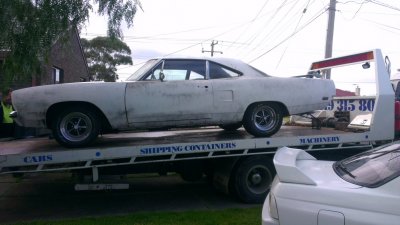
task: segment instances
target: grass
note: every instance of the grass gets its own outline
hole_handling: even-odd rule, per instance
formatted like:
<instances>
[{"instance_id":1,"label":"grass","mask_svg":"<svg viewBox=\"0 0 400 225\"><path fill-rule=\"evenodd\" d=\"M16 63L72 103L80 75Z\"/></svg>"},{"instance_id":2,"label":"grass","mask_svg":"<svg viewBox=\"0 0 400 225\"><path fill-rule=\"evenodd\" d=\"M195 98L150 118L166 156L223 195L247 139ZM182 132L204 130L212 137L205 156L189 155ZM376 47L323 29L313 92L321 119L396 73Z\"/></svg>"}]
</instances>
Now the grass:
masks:
<instances>
[{"instance_id":1,"label":"grass","mask_svg":"<svg viewBox=\"0 0 400 225\"><path fill-rule=\"evenodd\" d=\"M147 212L131 214L130 215L118 216L93 217L73 219L61 220L41 221L23 222L15 223L15 225L87 225L91 224L102 225L257 225L261 224L261 207L255 207L257 208L234 209L218 210L198 211L176 212Z\"/></svg>"}]
</instances>

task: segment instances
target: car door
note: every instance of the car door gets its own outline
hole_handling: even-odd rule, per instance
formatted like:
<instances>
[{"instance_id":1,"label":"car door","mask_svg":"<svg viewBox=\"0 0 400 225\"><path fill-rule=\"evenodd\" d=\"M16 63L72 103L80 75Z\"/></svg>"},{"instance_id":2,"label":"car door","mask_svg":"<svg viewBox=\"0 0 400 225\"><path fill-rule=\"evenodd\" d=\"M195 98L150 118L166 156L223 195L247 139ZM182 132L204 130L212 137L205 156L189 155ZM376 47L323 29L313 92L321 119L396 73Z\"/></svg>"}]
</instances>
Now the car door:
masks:
<instances>
[{"instance_id":1,"label":"car door","mask_svg":"<svg viewBox=\"0 0 400 225\"><path fill-rule=\"evenodd\" d=\"M212 84L213 88L213 95L215 118L219 118L219 121L225 122L236 121L241 121L243 113L246 108L247 104L243 103L244 94L251 95L250 91L244 87L244 83L240 81L242 74L241 72L214 62L208 61L209 74L209 78Z\"/></svg>"},{"instance_id":2,"label":"car door","mask_svg":"<svg viewBox=\"0 0 400 225\"><path fill-rule=\"evenodd\" d=\"M128 122L130 126L142 128L147 128L173 126L192 126L205 124L210 119L213 105L212 88L209 81L205 79L206 72L206 65L204 60L180 60L168 59L161 62L154 68L141 80L136 82L128 83L126 90L126 106Z\"/></svg>"}]
</instances>

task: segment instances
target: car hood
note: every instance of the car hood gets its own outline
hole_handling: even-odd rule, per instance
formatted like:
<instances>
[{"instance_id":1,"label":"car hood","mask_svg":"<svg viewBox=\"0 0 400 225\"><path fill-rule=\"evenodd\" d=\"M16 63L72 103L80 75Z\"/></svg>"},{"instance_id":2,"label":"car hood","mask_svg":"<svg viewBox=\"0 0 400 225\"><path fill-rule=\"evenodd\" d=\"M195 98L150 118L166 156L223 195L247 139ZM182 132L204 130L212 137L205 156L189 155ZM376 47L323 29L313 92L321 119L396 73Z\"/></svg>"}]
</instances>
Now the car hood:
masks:
<instances>
[{"instance_id":1,"label":"car hood","mask_svg":"<svg viewBox=\"0 0 400 225\"><path fill-rule=\"evenodd\" d=\"M324 186L332 188L332 187L345 188L360 188L360 186L349 183L342 179L334 172L333 167L334 162L330 161L319 161L304 150L285 147L281 147L276 153L274 157L274 163L280 182L289 183Z\"/></svg>"}]
</instances>

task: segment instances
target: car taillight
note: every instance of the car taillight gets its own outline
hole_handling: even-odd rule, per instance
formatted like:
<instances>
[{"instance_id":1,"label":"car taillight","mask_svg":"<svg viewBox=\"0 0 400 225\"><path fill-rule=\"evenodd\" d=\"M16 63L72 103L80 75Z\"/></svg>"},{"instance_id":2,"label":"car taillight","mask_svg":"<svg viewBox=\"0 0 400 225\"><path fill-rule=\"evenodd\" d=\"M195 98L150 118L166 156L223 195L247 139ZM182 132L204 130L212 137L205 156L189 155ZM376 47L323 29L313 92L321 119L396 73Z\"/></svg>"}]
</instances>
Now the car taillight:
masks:
<instances>
[{"instance_id":1,"label":"car taillight","mask_svg":"<svg viewBox=\"0 0 400 225\"><path fill-rule=\"evenodd\" d=\"M269 206L270 204L269 212L271 217L278 220L279 219L277 206L275 197L274 196L271 192L269 195Z\"/></svg>"}]
</instances>

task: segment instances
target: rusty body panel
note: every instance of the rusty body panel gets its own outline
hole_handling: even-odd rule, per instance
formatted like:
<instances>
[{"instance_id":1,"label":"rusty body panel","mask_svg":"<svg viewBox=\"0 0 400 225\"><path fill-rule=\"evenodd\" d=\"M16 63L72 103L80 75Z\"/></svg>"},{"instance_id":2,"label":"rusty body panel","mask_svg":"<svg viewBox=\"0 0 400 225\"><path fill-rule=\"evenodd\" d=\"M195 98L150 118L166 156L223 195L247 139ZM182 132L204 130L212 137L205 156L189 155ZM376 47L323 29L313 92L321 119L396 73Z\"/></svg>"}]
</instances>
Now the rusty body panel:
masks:
<instances>
[{"instance_id":1,"label":"rusty body panel","mask_svg":"<svg viewBox=\"0 0 400 225\"><path fill-rule=\"evenodd\" d=\"M17 123L27 127L46 127L47 122L46 117L47 110L53 105L61 103L72 103L78 105L84 103L88 103L95 106L106 116L113 127L127 128L125 105L125 91L126 83L112 83L94 82L92 83L72 83L49 85L35 87L17 90L13 92L12 99L14 108L18 113L18 117L15 119Z\"/></svg>"}]
</instances>

